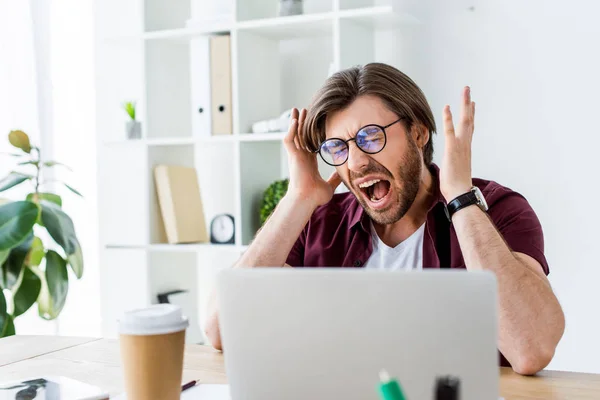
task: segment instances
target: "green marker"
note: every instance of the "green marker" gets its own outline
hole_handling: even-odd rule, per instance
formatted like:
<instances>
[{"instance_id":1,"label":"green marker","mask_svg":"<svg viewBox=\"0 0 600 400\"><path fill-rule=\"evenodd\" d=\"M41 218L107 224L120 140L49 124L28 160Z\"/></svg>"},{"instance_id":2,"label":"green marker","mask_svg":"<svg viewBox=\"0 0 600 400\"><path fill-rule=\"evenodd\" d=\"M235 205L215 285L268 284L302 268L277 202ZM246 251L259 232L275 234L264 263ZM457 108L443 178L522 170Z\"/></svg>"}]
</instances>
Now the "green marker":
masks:
<instances>
[{"instance_id":1,"label":"green marker","mask_svg":"<svg viewBox=\"0 0 600 400\"><path fill-rule=\"evenodd\" d=\"M379 394L382 400L406 400L406 399L401 389L399 383L395 379L391 379L389 375L385 369L380 372L380 383L378 387Z\"/></svg>"}]
</instances>

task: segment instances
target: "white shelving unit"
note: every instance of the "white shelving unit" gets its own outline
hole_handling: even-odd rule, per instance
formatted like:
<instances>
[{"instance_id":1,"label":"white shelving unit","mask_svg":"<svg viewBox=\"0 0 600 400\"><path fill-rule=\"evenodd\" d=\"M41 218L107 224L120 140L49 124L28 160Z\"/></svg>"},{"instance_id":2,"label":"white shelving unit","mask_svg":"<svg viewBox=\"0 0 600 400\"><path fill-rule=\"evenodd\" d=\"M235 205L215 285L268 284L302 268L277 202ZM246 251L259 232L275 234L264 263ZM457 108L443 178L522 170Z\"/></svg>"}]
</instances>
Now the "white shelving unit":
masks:
<instances>
[{"instance_id":1,"label":"white shelving unit","mask_svg":"<svg viewBox=\"0 0 600 400\"><path fill-rule=\"evenodd\" d=\"M103 334L108 337L116 336L116 319L125 310L156 302L157 292L179 289L189 290L198 300L198 308L192 312L202 319L207 294L217 271L231 265L247 247L258 229L258 210L262 193L271 182L287 177L287 159L281 142L285 133L252 134L248 133L253 122L276 117L291 107L308 107L312 97L331 71L374 61L386 62L401 68L404 30L418 27L418 21L399 6L405 2L393 0L304 0L305 15L277 17L278 0L213 0L234 1L232 22L205 29L186 28L193 0L139 0L135 1L105 0L96 3L97 130L99 138L100 224L103 309ZM152 175L153 165L167 163L195 167L198 172L207 225L217 213L233 214L236 227L235 245L217 246L208 244L170 245L165 243ZM222 34L231 34L233 117L233 135L211 136L209 132L196 133L192 128L194 115L191 111L208 105L194 103L194 71L190 66L190 49L195 38ZM125 140L125 115L120 106L125 100L137 100L139 117L143 125L143 139ZM332 169L322 163L322 174L327 177Z\"/></svg>"}]
</instances>

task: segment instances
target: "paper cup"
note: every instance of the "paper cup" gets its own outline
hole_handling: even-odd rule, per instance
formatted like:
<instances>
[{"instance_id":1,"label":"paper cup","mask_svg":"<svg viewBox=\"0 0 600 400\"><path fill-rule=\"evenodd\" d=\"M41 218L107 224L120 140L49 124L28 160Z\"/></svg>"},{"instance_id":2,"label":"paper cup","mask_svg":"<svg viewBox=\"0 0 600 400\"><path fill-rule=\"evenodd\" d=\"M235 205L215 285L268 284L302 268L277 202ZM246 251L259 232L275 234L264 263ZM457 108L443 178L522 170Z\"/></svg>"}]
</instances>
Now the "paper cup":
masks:
<instances>
[{"instance_id":1,"label":"paper cup","mask_svg":"<svg viewBox=\"0 0 600 400\"><path fill-rule=\"evenodd\" d=\"M173 400L180 400L185 338L185 331L189 324L187 318L183 316L180 306L168 304L158 304L147 308L127 312L119 322L120 344L127 400L146 400L150 399Z\"/></svg>"}]
</instances>

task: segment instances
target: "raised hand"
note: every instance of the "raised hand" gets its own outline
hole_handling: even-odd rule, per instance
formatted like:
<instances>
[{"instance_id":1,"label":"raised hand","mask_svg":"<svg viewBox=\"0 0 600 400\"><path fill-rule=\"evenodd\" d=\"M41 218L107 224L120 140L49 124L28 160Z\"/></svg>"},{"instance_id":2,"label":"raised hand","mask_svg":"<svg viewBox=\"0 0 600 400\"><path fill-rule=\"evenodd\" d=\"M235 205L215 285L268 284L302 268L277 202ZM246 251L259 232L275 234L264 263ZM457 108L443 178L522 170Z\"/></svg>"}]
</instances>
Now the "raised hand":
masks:
<instances>
[{"instance_id":1,"label":"raised hand","mask_svg":"<svg viewBox=\"0 0 600 400\"><path fill-rule=\"evenodd\" d=\"M318 170L317 154L310 152L307 148L301 134L307 113L306 109L302 109L300 113L295 107L292 112L292 118L288 133L284 139L284 144L287 151L290 176L290 180L288 190L288 194L299 200L310 202L315 208L330 201L333 196L335 188L342 182L337 172L334 172L327 181L322 178Z\"/></svg>"},{"instance_id":2,"label":"raised hand","mask_svg":"<svg viewBox=\"0 0 600 400\"><path fill-rule=\"evenodd\" d=\"M470 89L468 86L463 89L461 105L461 117L455 129L449 104L445 106L443 112L443 123L445 135L445 148L443 160L440 172L440 187L442 194L448 203L458 196L468 192L472 186L471 161L471 147L474 128L475 102L471 102L471 96Z\"/></svg>"}]
</instances>

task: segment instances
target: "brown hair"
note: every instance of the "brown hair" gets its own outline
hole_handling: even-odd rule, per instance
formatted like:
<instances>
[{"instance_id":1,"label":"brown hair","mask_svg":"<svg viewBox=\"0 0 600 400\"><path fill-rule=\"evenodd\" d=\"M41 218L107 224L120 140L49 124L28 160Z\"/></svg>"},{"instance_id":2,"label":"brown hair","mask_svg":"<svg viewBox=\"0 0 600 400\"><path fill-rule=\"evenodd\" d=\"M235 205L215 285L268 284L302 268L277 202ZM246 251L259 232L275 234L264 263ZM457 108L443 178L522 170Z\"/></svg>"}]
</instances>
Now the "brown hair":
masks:
<instances>
[{"instance_id":1,"label":"brown hair","mask_svg":"<svg viewBox=\"0 0 600 400\"><path fill-rule=\"evenodd\" d=\"M338 72L328 78L323 86L316 94L308 111L304 127L303 135L307 144L311 150L316 151L326 138L325 127L327 115L342 110L350 105L360 95L374 95L380 98L391 111L404 118L402 122L409 133L414 123L424 125L429 132L429 140L424 149L424 161L426 165L431 164L433 155L432 135L436 132L435 121L430 107L423 92L409 77L397 69L389 65L381 63L372 63L362 66L356 66Z\"/></svg>"}]
</instances>

